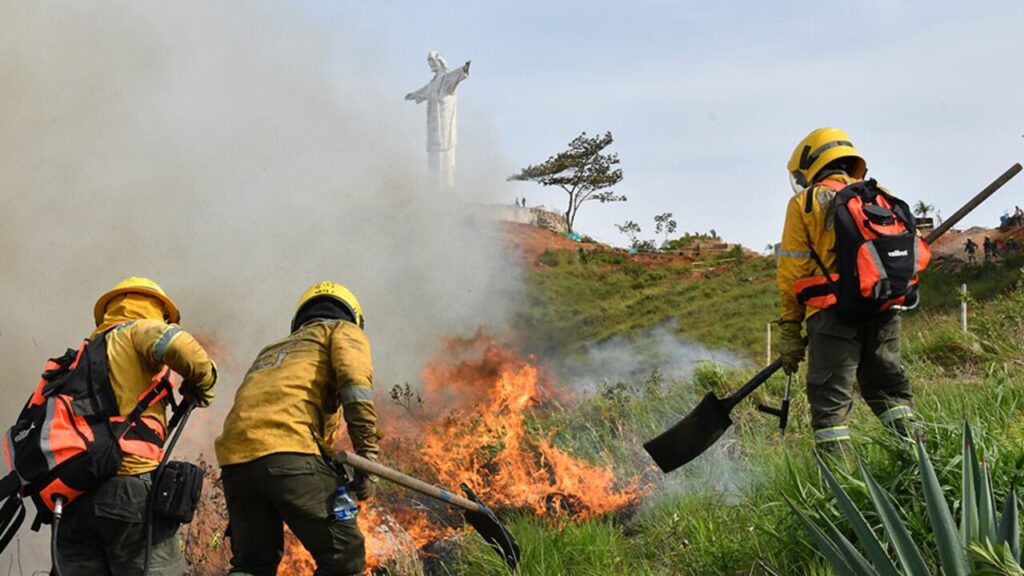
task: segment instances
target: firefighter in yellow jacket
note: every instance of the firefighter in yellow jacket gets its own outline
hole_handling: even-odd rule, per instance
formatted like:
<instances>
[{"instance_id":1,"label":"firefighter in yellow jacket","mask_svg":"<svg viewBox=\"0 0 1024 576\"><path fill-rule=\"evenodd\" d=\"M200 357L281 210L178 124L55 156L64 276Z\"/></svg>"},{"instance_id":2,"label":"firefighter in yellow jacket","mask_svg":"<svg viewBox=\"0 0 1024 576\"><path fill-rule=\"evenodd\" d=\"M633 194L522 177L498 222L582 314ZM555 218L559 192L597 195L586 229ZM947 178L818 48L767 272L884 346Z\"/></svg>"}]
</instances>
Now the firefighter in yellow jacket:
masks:
<instances>
[{"instance_id":1,"label":"firefighter in yellow jacket","mask_svg":"<svg viewBox=\"0 0 1024 576\"><path fill-rule=\"evenodd\" d=\"M814 301L821 309L801 303L796 296L802 281L823 276L815 254L832 274L837 272L835 241L836 189L863 178L867 170L866 163L843 130L821 127L807 135L794 151L787 167L795 194L788 203L783 235L778 254L777 286L781 297L780 344L783 367L787 374L795 373L805 354L805 343L800 330L806 320L808 354L807 391L817 446L825 450L841 448L851 437L847 422L852 406L854 385L859 384L861 394L874 413L904 437L909 433L908 424L913 414L910 382L900 358L900 317L896 311L889 311L854 322L841 319L827 302Z\"/></svg>"},{"instance_id":2,"label":"firefighter in yellow jacket","mask_svg":"<svg viewBox=\"0 0 1024 576\"><path fill-rule=\"evenodd\" d=\"M166 366L183 376L181 393L201 406L209 406L217 378L216 366L193 337L178 326L180 311L158 284L146 278L132 277L121 282L99 299L94 310L96 329L90 338L106 337L109 379L121 414L126 415L134 409L140 396L150 385L156 375ZM145 435L133 429L121 443L125 456L117 476L72 502L65 512L58 533L58 558L63 576L142 575L145 555L145 510L152 482L151 474L157 467L162 454L160 443L166 435L166 401L159 401L145 411L141 422L148 430ZM182 576L186 567L177 536L178 524L155 516L153 526L153 544L149 573L154 576Z\"/></svg>"},{"instance_id":3,"label":"firefighter in yellow jacket","mask_svg":"<svg viewBox=\"0 0 1024 576\"><path fill-rule=\"evenodd\" d=\"M283 523L287 525L313 557L317 565L316 575L361 575L365 567L364 540L354 518L338 518L332 509L337 487L348 480L328 456L340 424L339 409L343 414L355 452L376 461L379 452L373 391L370 344L363 330L363 310L354 295L342 285L325 281L310 288L301 296L291 326L291 334L261 350L241 384L216 446L231 528L232 574L275 575L283 553ZM357 474L348 485L361 501L371 497L373 479Z\"/></svg>"}]
</instances>

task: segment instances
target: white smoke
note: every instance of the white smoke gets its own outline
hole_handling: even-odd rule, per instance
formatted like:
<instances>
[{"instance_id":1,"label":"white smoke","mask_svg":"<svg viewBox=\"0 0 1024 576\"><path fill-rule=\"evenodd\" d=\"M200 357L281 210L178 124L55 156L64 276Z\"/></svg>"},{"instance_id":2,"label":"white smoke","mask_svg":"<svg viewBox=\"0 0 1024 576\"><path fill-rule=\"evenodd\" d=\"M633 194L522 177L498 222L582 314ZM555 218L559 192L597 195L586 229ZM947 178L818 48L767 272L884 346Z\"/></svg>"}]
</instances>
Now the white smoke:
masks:
<instances>
[{"instance_id":1,"label":"white smoke","mask_svg":"<svg viewBox=\"0 0 1024 576\"><path fill-rule=\"evenodd\" d=\"M665 377L680 381L689 380L696 369L704 363L712 363L729 367L741 366L745 361L742 357L726 350L709 348L678 333L677 320L673 319L658 326L645 330L641 330L587 346L581 353L574 354L556 363L560 381L570 385L577 391L595 391L604 383L633 380L649 376L656 369Z\"/></svg>"},{"instance_id":2,"label":"white smoke","mask_svg":"<svg viewBox=\"0 0 1024 576\"><path fill-rule=\"evenodd\" d=\"M682 387L692 391L692 403L688 409L696 406L704 392L695 389L694 376L698 369L712 365L722 368L742 368L751 365L750 359L727 350L710 348L680 334L674 318L663 324L587 346L583 351L553 363L560 382L570 384L574 390L584 393L597 393L618 382L638 384L654 378L666 387ZM643 506L655 506L685 493L696 491L718 494L726 502L735 502L751 479L744 464L735 457L736 440L731 428L706 452L684 467L670 474L649 476L656 482ZM635 444L637 462L651 465L649 456L641 450L640 443L651 438L629 439L630 444ZM667 415L659 430L666 430L687 414L684 409L681 413ZM771 422L765 422L765 428L770 432Z\"/></svg>"},{"instance_id":3,"label":"white smoke","mask_svg":"<svg viewBox=\"0 0 1024 576\"><path fill-rule=\"evenodd\" d=\"M219 344L222 379L214 407L189 427L208 456L241 375L260 347L286 335L296 299L310 284L327 279L345 283L362 300L374 353L379 402L393 383L417 380L423 359L435 349L436 337L502 321L509 296L517 290L517 270L506 261L493 223L475 207L507 196L494 184L510 171L485 154L466 155L478 163L460 165L460 200L439 197L426 188L423 124L400 123L403 91L381 91L379 50L348 27L338 14L317 12L307 4L194 0L169 3L107 2L12 2L0 4L0 364L5 372L0 388L0 426L8 427L38 379L44 360L75 344L92 330L92 305L101 294L127 275L145 275L159 281L183 311L182 326ZM23 530L23 548L41 538ZM463 116L463 131L475 122ZM0 559L5 567L13 546Z\"/></svg>"}]
</instances>

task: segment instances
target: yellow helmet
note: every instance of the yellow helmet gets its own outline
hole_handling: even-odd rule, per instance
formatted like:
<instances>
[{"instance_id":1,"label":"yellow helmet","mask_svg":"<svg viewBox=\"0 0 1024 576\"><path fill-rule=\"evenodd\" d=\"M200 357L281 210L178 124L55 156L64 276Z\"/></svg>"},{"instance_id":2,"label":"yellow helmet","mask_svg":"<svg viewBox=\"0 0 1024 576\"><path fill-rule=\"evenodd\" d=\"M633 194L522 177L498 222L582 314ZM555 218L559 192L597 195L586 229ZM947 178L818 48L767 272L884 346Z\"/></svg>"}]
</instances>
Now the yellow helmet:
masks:
<instances>
[{"instance_id":1,"label":"yellow helmet","mask_svg":"<svg viewBox=\"0 0 1024 576\"><path fill-rule=\"evenodd\" d=\"M300 311L310 300L319 297L329 297L342 304L352 315L360 329L364 327L364 319L361 305L353 293L341 284L325 281L312 286L303 293L296 306L292 321L292 331L299 327L294 325Z\"/></svg>"},{"instance_id":2,"label":"yellow helmet","mask_svg":"<svg viewBox=\"0 0 1024 576\"><path fill-rule=\"evenodd\" d=\"M815 182L816 175L829 163L840 158L855 158L850 176L861 180L867 172L866 162L854 147L845 131L835 128L820 128L813 131L804 138L795 149L787 166L794 190L798 192Z\"/></svg>"},{"instance_id":3,"label":"yellow helmet","mask_svg":"<svg viewBox=\"0 0 1024 576\"><path fill-rule=\"evenodd\" d=\"M97 327L101 324L108 305L114 298L127 293L136 293L153 297L161 301L167 314L167 321L171 323L178 323L180 319L180 312L176 305L158 284L149 278L141 277L129 277L119 283L112 289L100 297L94 308L94 316Z\"/></svg>"}]
</instances>

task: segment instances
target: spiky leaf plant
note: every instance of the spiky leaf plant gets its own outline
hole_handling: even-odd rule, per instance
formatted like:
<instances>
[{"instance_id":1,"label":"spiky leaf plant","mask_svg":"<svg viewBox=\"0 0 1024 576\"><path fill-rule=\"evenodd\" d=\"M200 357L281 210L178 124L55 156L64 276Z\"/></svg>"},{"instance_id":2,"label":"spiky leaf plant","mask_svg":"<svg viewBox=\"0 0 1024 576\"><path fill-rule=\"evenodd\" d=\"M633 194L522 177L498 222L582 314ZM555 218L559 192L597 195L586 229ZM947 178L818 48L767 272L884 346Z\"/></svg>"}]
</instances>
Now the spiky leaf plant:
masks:
<instances>
[{"instance_id":1,"label":"spiky leaf plant","mask_svg":"<svg viewBox=\"0 0 1024 576\"><path fill-rule=\"evenodd\" d=\"M969 424L964 422L961 476L961 519L957 527L934 468L922 442L916 444L922 490L932 531L940 572L946 576L993 575L1024 576L1021 564L1018 504L1015 489L1010 490L997 523L995 500L987 466L980 463ZM859 548L830 520L817 510L813 516L787 498L788 503L806 530L815 548L840 576L931 576L933 572L900 515L893 499L875 480L863 464L858 467L873 508L870 515L879 520L880 526L871 526L824 461L818 457L819 468L851 530Z\"/></svg>"}]
</instances>

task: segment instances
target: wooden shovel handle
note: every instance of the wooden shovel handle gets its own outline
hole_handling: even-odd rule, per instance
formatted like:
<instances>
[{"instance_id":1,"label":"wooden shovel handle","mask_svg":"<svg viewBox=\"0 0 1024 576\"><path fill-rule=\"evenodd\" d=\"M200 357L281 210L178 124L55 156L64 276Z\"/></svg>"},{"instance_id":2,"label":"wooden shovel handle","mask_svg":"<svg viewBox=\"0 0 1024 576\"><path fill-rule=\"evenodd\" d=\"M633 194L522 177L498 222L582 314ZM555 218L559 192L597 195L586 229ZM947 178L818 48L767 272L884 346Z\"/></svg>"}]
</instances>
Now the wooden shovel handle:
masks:
<instances>
[{"instance_id":1,"label":"wooden shovel handle","mask_svg":"<svg viewBox=\"0 0 1024 576\"><path fill-rule=\"evenodd\" d=\"M969 201L955 213L949 217L938 227L933 230L924 240L929 244L931 244L969 213L1021 171L1022 167L1020 163L1016 163Z\"/></svg>"},{"instance_id":2,"label":"wooden shovel handle","mask_svg":"<svg viewBox=\"0 0 1024 576\"><path fill-rule=\"evenodd\" d=\"M340 462L347 464L358 470L390 481L417 492L454 505L472 512L480 512L481 508L477 503L452 493L444 489L412 477L386 466L360 456L352 452L343 450L336 454L336 459Z\"/></svg>"}]
</instances>

